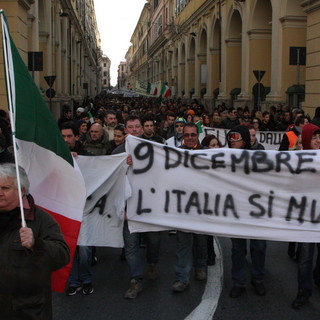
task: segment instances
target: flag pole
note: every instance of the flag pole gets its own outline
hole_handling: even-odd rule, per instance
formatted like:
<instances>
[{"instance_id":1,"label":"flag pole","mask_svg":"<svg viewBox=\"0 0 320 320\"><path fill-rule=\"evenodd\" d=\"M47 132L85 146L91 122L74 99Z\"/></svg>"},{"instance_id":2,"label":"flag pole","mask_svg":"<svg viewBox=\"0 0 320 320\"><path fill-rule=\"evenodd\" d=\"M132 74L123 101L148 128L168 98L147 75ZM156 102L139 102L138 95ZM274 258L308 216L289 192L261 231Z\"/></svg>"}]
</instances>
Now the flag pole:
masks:
<instances>
[{"instance_id":1,"label":"flag pole","mask_svg":"<svg viewBox=\"0 0 320 320\"><path fill-rule=\"evenodd\" d=\"M16 168L17 184L19 198L20 208L21 217L22 223L21 222L22 227L26 227L26 224L24 212L22 195L20 178L19 171L19 164L18 159L16 139L15 116L15 103L12 102L15 100L15 92L13 92L13 88L11 84L14 79L10 73L9 70L13 72L13 65L12 60L9 59L8 54L9 49L11 53L10 38L8 28L4 19L4 11L0 8L2 30L3 46L3 51L4 61L7 89L7 96L9 108L9 113L11 125L12 133L12 139L14 154Z\"/></svg>"}]
</instances>

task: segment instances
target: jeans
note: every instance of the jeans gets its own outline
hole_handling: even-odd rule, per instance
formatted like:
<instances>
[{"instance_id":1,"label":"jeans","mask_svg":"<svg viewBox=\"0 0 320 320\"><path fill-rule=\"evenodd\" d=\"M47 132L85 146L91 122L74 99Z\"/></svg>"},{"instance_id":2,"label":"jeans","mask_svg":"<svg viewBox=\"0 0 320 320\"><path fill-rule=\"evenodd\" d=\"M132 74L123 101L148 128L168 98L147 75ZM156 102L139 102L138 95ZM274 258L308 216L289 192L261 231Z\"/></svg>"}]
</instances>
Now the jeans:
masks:
<instances>
[{"instance_id":1,"label":"jeans","mask_svg":"<svg viewBox=\"0 0 320 320\"><path fill-rule=\"evenodd\" d=\"M160 232L147 232L143 234L146 236L147 248L146 256L148 264L155 264L157 263L159 259L160 241L160 236L161 236Z\"/></svg>"},{"instance_id":2,"label":"jeans","mask_svg":"<svg viewBox=\"0 0 320 320\"><path fill-rule=\"evenodd\" d=\"M317 250L318 248L317 253L316 263L313 273L314 281L319 287L320 283L320 243L317 243Z\"/></svg>"},{"instance_id":3,"label":"jeans","mask_svg":"<svg viewBox=\"0 0 320 320\"><path fill-rule=\"evenodd\" d=\"M142 282L143 276L143 265L141 256L140 251L139 239L140 235L139 233L130 233L129 229L128 228L128 222L126 221L125 220L123 230L123 234L125 254L126 260L129 266L131 275L131 279L134 279L139 282Z\"/></svg>"},{"instance_id":4,"label":"jeans","mask_svg":"<svg viewBox=\"0 0 320 320\"><path fill-rule=\"evenodd\" d=\"M195 268L206 268L207 262L207 235L200 234L188 233L180 231L177 231L176 238L177 236L176 252L177 262L175 266L175 275L177 281L181 281L185 283L189 283L190 272L192 267L192 262L194 262Z\"/></svg>"},{"instance_id":5,"label":"jeans","mask_svg":"<svg viewBox=\"0 0 320 320\"><path fill-rule=\"evenodd\" d=\"M300 288L304 288L308 289L312 292L312 280L313 260L315 245L315 243L298 243L299 260L298 263L298 287Z\"/></svg>"},{"instance_id":6,"label":"jeans","mask_svg":"<svg viewBox=\"0 0 320 320\"><path fill-rule=\"evenodd\" d=\"M246 247L247 241L244 239L232 238L232 279L235 286L244 287L246 282ZM266 250L266 240L256 240L250 239L250 249L252 264L252 268L251 273L252 281L256 283L262 283L264 276L264 269Z\"/></svg>"},{"instance_id":7,"label":"jeans","mask_svg":"<svg viewBox=\"0 0 320 320\"><path fill-rule=\"evenodd\" d=\"M73 263L70 275L68 280L69 286L75 287L79 287L83 284L91 283L92 281L92 270L91 272L92 265L91 267L92 261L92 247L88 246L77 246Z\"/></svg>"}]
</instances>

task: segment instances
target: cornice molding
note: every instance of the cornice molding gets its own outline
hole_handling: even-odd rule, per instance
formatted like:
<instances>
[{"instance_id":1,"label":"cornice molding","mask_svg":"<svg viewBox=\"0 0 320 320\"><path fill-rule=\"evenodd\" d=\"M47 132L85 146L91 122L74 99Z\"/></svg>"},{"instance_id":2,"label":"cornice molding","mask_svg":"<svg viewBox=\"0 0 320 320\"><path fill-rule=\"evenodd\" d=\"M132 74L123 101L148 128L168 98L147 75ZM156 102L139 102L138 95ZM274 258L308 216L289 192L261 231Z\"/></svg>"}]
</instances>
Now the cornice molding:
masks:
<instances>
[{"instance_id":1,"label":"cornice molding","mask_svg":"<svg viewBox=\"0 0 320 320\"><path fill-rule=\"evenodd\" d=\"M36 1L32 0L18 0L18 4L26 10L28 10L32 7L30 6Z\"/></svg>"},{"instance_id":2,"label":"cornice molding","mask_svg":"<svg viewBox=\"0 0 320 320\"><path fill-rule=\"evenodd\" d=\"M313 11L319 10L320 8L320 0L303 0L300 5L303 7L304 12L309 13Z\"/></svg>"}]
</instances>

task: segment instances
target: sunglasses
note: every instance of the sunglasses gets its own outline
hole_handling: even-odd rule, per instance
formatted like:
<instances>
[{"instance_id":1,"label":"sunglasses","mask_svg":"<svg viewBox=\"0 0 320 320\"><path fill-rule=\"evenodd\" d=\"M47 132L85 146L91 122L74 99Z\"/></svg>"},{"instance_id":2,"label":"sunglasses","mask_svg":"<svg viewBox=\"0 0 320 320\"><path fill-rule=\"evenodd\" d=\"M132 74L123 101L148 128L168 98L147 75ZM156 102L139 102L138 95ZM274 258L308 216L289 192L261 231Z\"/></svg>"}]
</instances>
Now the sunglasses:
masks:
<instances>
[{"instance_id":1,"label":"sunglasses","mask_svg":"<svg viewBox=\"0 0 320 320\"><path fill-rule=\"evenodd\" d=\"M232 132L234 133L230 133L228 136L228 140L231 141L235 142L243 140L242 139L242 138L241 134L237 132Z\"/></svg>"},{"instance_id":2,"label":"sunglasses","mask_svg":"<svg viewBox=\"0 0 320 320\"><path fill-rule=\"evenodd\" d=\"M192 133L188 134L190 133L186 133L182 135L186 138L192 137L193 138L197 136L197 134L196 133Z\"/></svg>"},{"instance_id":3,"label":"sunglasses","mask_svg":"<svg viewBox=\"0 0 320 320\"><path fill-rule=\"evenodd\" d=\"M177 128L178 127L184 127L184 125L182 124L178 124L174 126Z\"/></svg>"}]
</instances>

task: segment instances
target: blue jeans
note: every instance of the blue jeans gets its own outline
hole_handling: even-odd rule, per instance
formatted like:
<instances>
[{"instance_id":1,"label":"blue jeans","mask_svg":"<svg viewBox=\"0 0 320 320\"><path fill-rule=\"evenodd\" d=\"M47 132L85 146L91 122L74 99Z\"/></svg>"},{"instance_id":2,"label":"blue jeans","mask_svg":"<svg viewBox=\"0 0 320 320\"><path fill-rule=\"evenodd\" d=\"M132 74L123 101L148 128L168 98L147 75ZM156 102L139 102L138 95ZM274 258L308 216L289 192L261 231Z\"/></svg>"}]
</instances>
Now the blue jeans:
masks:
<instances>
[{"instance_id":1,"label":"blue jeans","mask_svg":"<svg viewBox=\"0 0 320 320\"><path fill-rule=\"evenodd\" d=\"M145 235L146 236L147 248L146 256L148 264L155 264L157 263L159 259L160 241L160 236L161 236L160 232L146 232Z\"/></svg>"},{"instance_id":2,"label":"blue jeans","mask_svg":"<svg viewBox=\"0 0 320 320\"><path fill-rule=\"evenodd\" d=\"M126 221L125 220L123 230L123 234L125 254L126 260L129 266L131 275L131 279L134 279L138 281L138 282L142 282L143 276L143 265L140 251L140 247L139 240L140 234L138 233L130 233L129 229L128 228L128 222Z\"/></svg>"},{"instance_id":3,"label":"blue jeans","mask_svg":"<svg viewBox=\"0 0 320 320\"><path fill-rule=\"evenodd\" d=\"M176 252L177 262L175 266L175 276L177 281L181 281L185 283L189 283L190 273L192 268L192 264L194 264L195 268L206 268L207 264L207 235L200 234L188 233L180 231L177 231L176 237L177 241L176 246Z\"/></svg>"},{"instance_id":4,"label":"blue jeans","mask_svg":"<svg viewBox=\"0 0 320 320\"><path fill-rule=\"evenodd\" d=\"M91 267L92 261L92 247L88 246L77 246L73 263L70 275L68 280L69 286L75 287L79 287L83 284L91 283L92 281L92 270L91 272L92 265Z\"/></svg>"},{"instance_id":5,"label":"blue jeans","mask_svg":"<svg viewBox=\"0 0 320 320\"><path fill-rule=\"evenodd\" d=\"M235 286L244 287L246 282L246 254L247 250L246 246L247 242L246 239L232 238L232 279ZM258 283L262 283L264 276L264 269L266 250L266 240L256 240L250 239L250 249L252 264L252 268L251 273L252 281Z\"/></svg>"},{"instance_id":6,"label":"blue jeans","mask_svg":"<svg viewBox=\"0 0 320 320\"><path fill-rule=\"evenodd\" d=\"M299 256L298 267L298 287L308 289L312 292L312 282L313 276L312 272L313 268L313 260L315 245L315 243L298 243L298 252Z\"/></svg>"}]
</instances>

